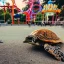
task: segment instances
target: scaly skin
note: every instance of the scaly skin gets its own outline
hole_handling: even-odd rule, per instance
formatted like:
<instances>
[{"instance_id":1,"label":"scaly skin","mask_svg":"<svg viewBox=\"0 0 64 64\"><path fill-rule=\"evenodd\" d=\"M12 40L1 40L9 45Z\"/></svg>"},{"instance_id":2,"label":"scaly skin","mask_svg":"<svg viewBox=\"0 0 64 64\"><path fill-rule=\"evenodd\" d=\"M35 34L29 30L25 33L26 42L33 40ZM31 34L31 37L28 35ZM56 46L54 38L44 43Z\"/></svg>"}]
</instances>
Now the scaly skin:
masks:
<instances>
[{"instance_id":1,"label":"scaly skin","mask_svg":"<svg viewBox=\"0 0 64 64\"><path fill-rule=\"evenodd\" d=\"M45 50L49 53L53 55L56 59L60 61L64 61L64 55L60 50L55 48L55 47L48 44L45 44L44 47Z\"/></svg>"}]
</instances>

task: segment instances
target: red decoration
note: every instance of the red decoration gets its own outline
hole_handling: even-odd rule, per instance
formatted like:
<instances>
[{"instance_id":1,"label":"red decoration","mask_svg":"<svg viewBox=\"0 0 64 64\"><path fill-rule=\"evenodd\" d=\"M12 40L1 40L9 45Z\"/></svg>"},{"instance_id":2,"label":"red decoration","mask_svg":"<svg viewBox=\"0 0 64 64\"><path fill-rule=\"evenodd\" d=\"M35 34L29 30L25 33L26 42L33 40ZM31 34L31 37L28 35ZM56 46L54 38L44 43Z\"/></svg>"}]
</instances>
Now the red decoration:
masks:
<instances>
[{"instance_id":1,"label":"red decoration","mask_svg":"<svg viewBox=\"0 0 64 64\"><path fill-rule=\"evenodd\" d=\"M26 23L30 22L30 14L28 12L24 12L22 13L26 15Z\"/></svg>"}]
</instances>

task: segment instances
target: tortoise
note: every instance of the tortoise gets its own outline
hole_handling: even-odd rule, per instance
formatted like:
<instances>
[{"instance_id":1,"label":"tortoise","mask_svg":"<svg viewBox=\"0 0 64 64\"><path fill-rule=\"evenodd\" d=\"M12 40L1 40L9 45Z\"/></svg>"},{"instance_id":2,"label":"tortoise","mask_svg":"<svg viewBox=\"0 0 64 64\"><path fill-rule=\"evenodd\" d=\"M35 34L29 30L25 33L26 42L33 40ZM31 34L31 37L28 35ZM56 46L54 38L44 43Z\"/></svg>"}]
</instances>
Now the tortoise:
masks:
<instances>
[{"instance_id":1,"label":"tortoise","mask_svg":"<svg viewBox=\"0 0 64 64\"><path fill-rule=\"evenodd\" d=\"M43 47L45 50L46 51L52 55L58 60L64 61L64 55L60 49L60 46L57 44L62 44L63 42L55 33L50 30L46 29L38 29L40 30L36 30L34 31L24 39L26 40L22 42L27 43L34 45L40 46L44 46Z\"/></svg>"}]
</instances>

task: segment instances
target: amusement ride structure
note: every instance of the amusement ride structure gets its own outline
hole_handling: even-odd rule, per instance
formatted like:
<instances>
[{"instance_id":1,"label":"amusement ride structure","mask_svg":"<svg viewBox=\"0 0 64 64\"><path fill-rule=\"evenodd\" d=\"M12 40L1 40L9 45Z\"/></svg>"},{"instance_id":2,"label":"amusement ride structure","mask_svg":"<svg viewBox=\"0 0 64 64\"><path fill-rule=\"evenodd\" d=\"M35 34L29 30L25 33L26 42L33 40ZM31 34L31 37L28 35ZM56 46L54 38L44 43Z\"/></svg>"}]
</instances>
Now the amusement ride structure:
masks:
<instances>
[{"instance_id":1,"label":"amusement ride structure","mask_svg":"<svg viewBox=\"0 0 64 64\"><path fill-rule=\"evenodd\" d=\"M29 23L33 18L35 22L36 15L37 13L42 11L42 6L41 8L40 1L38 0L28 0L28 2L26 2L30 7L29 8L29 9L23 12L26 16L26 22ZM23 1L25 2L25 0Z\"/></svg>"},{"instance_id":2,"label":"amusement ride structure","mask_svg":"<svg viewBox=\"0 0 64 64\"><path fill-rule=\"evenodd\" d=\"M44 15L44 20L45 22L52 21L52 24L56 23L54 22L57 21L58 15L61 11L62 10L58 9L58 7L55 3L54 5L54 1L49 0L48 3L43 6L43 8L42 12ZM53 17L56 16L55 18Z\"/></svg>"},{"instance_id":3,"label":"amusement ride structure","mask_svg":"<svg viewBox=\"0 0 64 64\"><path fill-rule=\"evenodd\" d=\"M6 1L5 3L5 0L0 0L2 3L3 1L3 5L0 5L0 8L1 6L4 10L4 15L6 12L6 8L11 9L10 11L11 13L12 20L12 24L14 24L14 8L16 8L18 12L22 11L16 6L15 1L16 0L10 0L12 1L12 5L9 5L9 2L8 5L5 5ZM5 15L4 18L5 20Z\"/></svg>"},{"instance_id":4,"label":"amusement ride structure","mask_svg":"<svg viewBox=\"0 0 64 64\"><path fill-rule=\"evenodd\" d=\"M35 21L36 14L42 10L42 8L40 4L40 1L38 0L28 0L28 2L25 2L29 5L29 9L28 10L21 12L26 15L26 23L30 22L33 18ZM11 0L12 2L12 6L8 5L6 5L0 6L1 7L3 7L4 9L4 14L5 12L5 8L13 8L12 9L11 13L12 17L12 24L14 24L14 8L16 7L19 12L21 10L16 6L15 1L16 0ZM26 0L23 0L24 3ZM3 0L3 1L4 1L5 0Z\"/></svg>"},{"instance_id":5,"label":"amusement ride structure","mask_svg":"<svg viewBox=\"0 0 64 64\"><path fill-rule=\"evenodd\" d=\"M27 3L29 6L28 10L22 12L22 14L25 14L26 16L26 23L28 23L33 20L34 22L36 18L36 14L39 12L43 12L41 13L44 14L44 18L45 22L47 22L51 19L52 19L52 23L55 23L54 20L54 15L56 15L56 19L55 20L57 20L57 18L58 14L62 11L61 10L57 8L59 7L55 4L54 5L54 1L49 0L48 3L43 6L43 10L40 3L40 0L28 0L28 2L25 1L27 0L23 0L23 2ZM12 5L2 5L2 7L0 4L0 8L1 7L4 9L4 14L6 11L5 9L7 8L11 8L13 10L11 10L12 24L14 24L14 9L15 7L18 11L18 12L22 11L16 6L15 0L10 0L12 1ZM3 0L3 2L4 4L4 0ZM0 0L0 1L1 1L2 0ZM5 17L4 16L4 18L5 18Z\"/></svg>"}]
</instances>

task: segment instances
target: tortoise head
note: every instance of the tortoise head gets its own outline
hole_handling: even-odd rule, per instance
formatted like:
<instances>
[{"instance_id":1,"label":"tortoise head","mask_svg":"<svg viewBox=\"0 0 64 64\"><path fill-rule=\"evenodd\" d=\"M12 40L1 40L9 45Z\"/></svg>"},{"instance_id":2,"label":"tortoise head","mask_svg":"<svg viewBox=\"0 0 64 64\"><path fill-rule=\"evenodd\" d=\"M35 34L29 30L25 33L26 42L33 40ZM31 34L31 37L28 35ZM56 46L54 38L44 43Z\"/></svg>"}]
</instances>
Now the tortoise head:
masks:
<instances>
[{"instance_id":1,"label":"tortoise head","mask_svg":"<svg viewBox=\"0 0 64 64\"><path fill-rule=\"evenodd\" d=\"M33 38L33 37L34 36L30 35L28 36L27 36L23 42L23 43L27 43L32 42Z\"/></svg>"}]
</instances>

